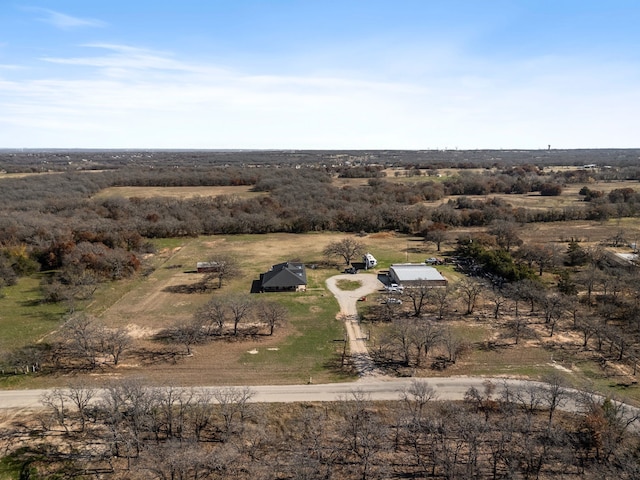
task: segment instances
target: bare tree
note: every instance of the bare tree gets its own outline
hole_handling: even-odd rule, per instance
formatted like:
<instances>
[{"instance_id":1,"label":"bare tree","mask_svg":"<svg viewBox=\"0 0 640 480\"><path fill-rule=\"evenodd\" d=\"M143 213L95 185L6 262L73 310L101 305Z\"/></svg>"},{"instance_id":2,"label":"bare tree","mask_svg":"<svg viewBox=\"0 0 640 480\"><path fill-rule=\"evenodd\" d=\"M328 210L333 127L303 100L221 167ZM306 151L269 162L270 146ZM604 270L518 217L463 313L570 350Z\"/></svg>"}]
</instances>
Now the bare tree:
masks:
<instances>
[{"instance_id":1,"label":"bare tree","mask_svg":"<svg viewBox=\"0 0 640 480\"><path fill-rule=\"evenodd\" d=\"M424 242L433 242L436 246L439 253L441 250L441 244L446 240L448 236L446 231L447 227L444 223L435 222L428 226L424 233Z\"/></svg>"},{"instance_id":2,"label":"bare tree","mask_svg":"<svg viewBox=\"0 0 640 480\"><path fill-rule=\"evenodd\" d=\"M206 273L202 280L203 285L207 285L213 281L217 281L217 289L222 288L223 281L236 277L240 274L240 267L238 262L235 257L228 255L223 255L221 254L210 257L208 261L212 266L211 271Z\"/></svg>"},{"instance_id":3,"label":"bare tree","mask_svg":"<svg viewBox=\"0 0 640 480\"><path fill-rule=\"evenodd\" d=\"M216 402L219 406L219 411L223 421L221 430L225 439L227 439L231 433L244 423L248 416L249 412L249 401L254 396L254 392L248 387L237 388L233 387L215 389L212 394Z\"/></svg>"},{"instance_id":4,"label":"bare tree","mask_svg":"<svg viewBox=\"0 0 640 480\"><path fill-rule=\"evenodd\" d=\"M509 252L512 246L519 246L524 242L519 238L516 224L514 222L505 220L496 220L492 225L490 229L490 233L496 236L496 241L500 247Z\"/></svg>"},{"instance_id":5,"label":"bare tree","mask_svg":"<svg viewBox=\"0 0 640 480\"><path fill-rule=\"evenodd\" d=\"M566 389L566 382L562 376L557 372L553 372L543 377L542 381L546 384L541 387L541 394L543 403L546 405L549 414L548 425L550 427L552 422L553 416L556 410L564 405L568 399L569 395Z\"/></svg>"},{"instance_id":6,"label":"bare tree","mask_svg":"<svg viewBox=\"0 0 640 480\"><path fill-rule=\"evenodd\" d=\"M113 365L118 365L120 358L125 351L129 349L132 343L132 339L131 337L124 328L111 329L103 328L99 333L100 351L109 355L112 357Z\"/></svg>"},{"instance_id":7,"label":"bare tree","mask_svg":"<svg viewBox=\"0 0 640 480\"><path fill-rule=\"evenodd\" d=\"M55 388L45 392L41 398L41 403L49 409L55 422L64 429L65 433L70 434L70 412L69 410L71 402L63 389L59 388Z\"/></svg>"},{"instance_id":8,"label":"bare tree","mask_svg":"<svg viewBox=\"0 0 640 480\"><path fill-rule=\"evenodd\" d=\"M143 433L148 430L151 414L156 407L156 397L151 390L144 386L140 379L132 378L115 382L107 386L98 405L101 412L103 422L106 427L105 440L109 445L113 456L127 458L128 462L132 458L138 457L143 446Z\"/></svg>"},{"instance_id":9,"label":"bare tree","mask_svg":"<svg viewBox=\"0 0 640 480\"><path fill-rule=\"evenodd\" d=\"M156 396L155 407L151 413L154 420L154 431L158 440L158 434L163 434L166 439L176 438L181 439L187 422L187 412L190 410L193 397L193 390L189 390L171 385L163 387L161 390L155 392Z\"/></svg>"},{"instance_id":10,"label":"bare tree","mask_svg":"<svg viewBox=\"0 0 640 480\"><path fill-rule=\"evenodd\" d=\"M89 368L95 368L97 364L97 355L99 351L99 344L98 340L103 327L96 322L94 318L84 314L75 314L65 322L60 332L63 339L68 343L71 353L78 359L84 361Z\"/></svg>"},{"instance_id":11,"label":"bare tree","mask_svg":"<svg viewBox=\"0 0 640 480\"><path fill-rule=\"evenodd\" d=\"M534 263L537 265L539 274L541 277L545 269L549 269L557 266L560 262L563 254L557 244L553 243L534 243L532 244L523 245L518 251L518 256L523 259L532 267Z\"/></svg>"},{"instance_id":12,"label":"bare tree","mask_svg":"<svg viewBox=\"0 0 640 480\"><path fill-rule=\"evenodd\" d=\"M275 327L281 325L286 322L288 311L281 303L266 301L262 301L257 304L257 316L269 329L269 335L273 335Z\"/></svg>"},{"instance_id":13,"label":"bare tree","mask_svg":"<svg viewBox=\"0 0 640 480\"><path fill-rule=\"evenodd\" d=\"M549 328L550 334L549 336L552 337L554 333L556 325L558 321L566 310L567 304L562 294L554 293L548 293L544 292L540 296L540 302L542 306L544 314L545 322Z\"/></svg>"},{"instance_id":14,"label":"bare tree","mask_svg":"<svg viewBox=\"0 0 640 480\"><path fill-rule=\"evenodd\" d=\"M209 390L203 389L191 390L192 403L190 408L188 420L191 425L196 441L202 441L207 428L211 425L214 417L213 394Z\"/></svg>"},{"instance_id":15,"label":"bare tree","mask_svg":"<svg viewBox=\"0 0 640 480\"><path fill-rule=\"evenodd\" d=\"M411 287L404 290L404 295L411 300L414 312L414 317L420 317L423 309L425 305L430 292L432 288L426 280L420 280L411 286Z\"/></svg>"},{"instance_id":16,"label":"bare tree","mask_svg":"<svg viewBox=\"0 0 640 480\"><path fill-rule=\"evenodd\" d=\"M73 381L68 386L66 390L66 394L73 406L74 405L80 420L80 431L84 432L87 420L90 414L90 407L96 396L96 390L81 381Z\"/></svg>"},{"instance_id":17,"label":"bare tree","mask_svg":"<svg viewBox=\"0 0 640 480\"><path fill-rule=\"evenodd\" d=\"M225 472L230 464L237 455L232 456L218 448L213 452L208 452L195 443L172 440L146 448L141 460L136 466L136 470L140 471L141 478L152 480L182 480L191 479L195 480L215 478L221 478L214 472Z\"/></svg>"},{"instance_id":18,"label":"bare tree","mask_svg":"<svg viewBox=\"0 0 640 480\"><path fill-rule=\"evenodd\" d=\"M472 314L474 310L479 296L483 289L482 283L468 277L465 277L458 285L458 289L462 296L466 304L466 315Z\"/></svg>"},{"instance_id":19,"label":"bare tree","mask_svg":"<svg viewBox=\"0 0 640 480\"><path fill-rule=\"evenodd\" d=\"M410 385L403 390L402 395L402 400L409 410L415 422L419 420L423 415L425 406L431 401L437 399L437 395L434 389L425 381L413 380Z\"/></svg>"},{"instance_id":20,"label":"bare tree","mask_svg":"<svg viewBox=\"0 0 640 480\"><path fill-rule=\"evenodd\" d=\"M426 321L418 324L416 330L416 334L420 336L420 342L424 351L425 357L427 357L434 347L442 343L443 337L443 329L439 326L430 321Z\"/></svg>"},{"instance_id":21,"label":"bare tree","mask_svg":"<svg viewBox=\"0 0 640 480\"><path fill-rule=\"evenodd\" d=\"M523 410L527 412L528 415L532 415L536 413L543 403L543 400L539 386L534 384L527 383L523 386L515 390L513 398L519 403Z\"/></svg>"},{"instance_id":22,"label":"bare tree","mask_svg":"<svg viewBox=\"0 0 640 480\"><path fill-rule=\"evenodd\" d=\"M347 265L351 264L352 260L365 252L366 248L364 244L353 238L346 238L339 241L329 243L323 250L323 254L328 257L333 257L335 256L342 257Z\"/></svg>"},{"instance_id":23,"label":"bare tree","mask_svg":"<svg viewBox=\"0 0 640 480\"><path fill-rule=\"evenodd\" d=\"M443 337L443 343L448 355L448 361L455 363L464 346L464 344L460 336L454 332L451 328L447 328L444 332Z\"/></svg>"},{"instance_id":24,"label":"bare tree","mask_svg":"<svg viewBox=\"0 0 640 480\"><path fill-rule=\"evenodd\" d=\"M400 302L392 301L387 300L383 302L383 303L378 310L380 320L387 322L392 322L398 315L398 313L401 308Z\"/></svg>"},{"instance_id":25,"label":"bare tree","mask_svg":"<svg viewBox=\"0 0 640 480\"><path fill-rule=\"evenodd\" d=\"M228 307L233 325L233 335L237 337L239 324L248 317L253 307L253 302L249 296L240 294L236 294L228 298L226 302Z\"/></svg>"},{"instance_id":26,"label":"bare tree","mask_svg":"<svg viewBox=\"0 0 640 480\"><path fill-rule=\"evenodd\" d=\"M503 307L507 300L505 294L500 288L494 287L488 294L488 298L493 304L493 311L494 319L498 319L500 314L500 309Z\"/></svg>"},{"instance_id":27,"label":"bare tree","mask_svg":"<svg viewBox=\"0 0 640 480\"><path fill-rule=\"evenodd\" d=\"M192 355L192 346L200 342L203 338L203 327L199 317L195 317L190 321L180 321L167 330L164 334L171 340L184 346L186 351L185 355Z\"/></svg>"},{"instance_id":28,"label":"bare tree","mask_svg":"<svg viewBox=\"0 0 640 480\"><path fill-rule=\"evenodd\" d=\"M370 399L361 391L355 390L341 402L342 420L341 430L344 447L343 451L349 455L355 461L359 468L359 477L363 480L369 479L376 469L378 457L384 449L386 433L386 429L378 417L373 414Z\"/></svg>"},{"instance_id":29,"label":"bare tree","mask_svg":"<svg viewBox=\"0 0 640 480\"><path fill-rule=\"evenodd\" d=\"M410 365L412 345L415 345L415 322L407 318L394 319L392 326L389 331L390 342L400 350L402 358L402 363L406 366Z\"/></svg>"},{"instance_id":30,"label":"bare tree","mask_svg":"<svg viewBox=\"0 0 640 480\"><path fill-rule=\"evenodd\" d=\"M496 392L496 385L488 379L483 382L483 387L482 392L474 387L470 387L465 393L464 400L475 407L476 411L480 411L484 413L485 417L485 422L489 417L489 413L494 409L495 403L493 396Z\"/></svg>"},{"instance_id":31,"label":"bare tree","mask_svg":"<svg viewBox=\"0 0 640 480\"><path fill-rule=\"evenodd\" d=\"M515 282L506 284L503 288L504 293L514 302L515 312L514 311L516 317L520 315L519 306L520 301L531 301L531 310L533 313L533 300L537 297L533 294L541 287L538 283L529 279L525 279Z\"/></svg>"},{"instance_id":32,"label":"bare tree","mask_svg":"<svg viewBox=\"0 0 640 480\"><path fill-rule=\"evenodd\" d=\"M214 297L196 311L195 316L198 322L202 324L206 335L211 335L214 330L216 335L222 335L225 323L228 316L228 307L225 301L218 297Z\"/></svg>"},{"instance_id":33,"label":"bare tree","mask_svg":"<svg viewBox=\"0 0 640 480\"><path fill-rule=\"evenodd\" d=\"M528 332L528 321L524 317L520 316L516 316L507 322L507 327L514 339L515 345L518 345L520 340L524 334Z\"/></svg>"},{"instance_id":34,"label":"bare tree","mask_svg":"<svg viewBox=\"0 0 640 480\"><path fill-rule=\"evenodd\" d=\"M437 318L438 320L442 320L446 314L452 300L453 292L451 287L448 285L444 287L440 287L432 288L428 291L428 299L431 303L435 305Z\"/></svg>"}]
</instances>

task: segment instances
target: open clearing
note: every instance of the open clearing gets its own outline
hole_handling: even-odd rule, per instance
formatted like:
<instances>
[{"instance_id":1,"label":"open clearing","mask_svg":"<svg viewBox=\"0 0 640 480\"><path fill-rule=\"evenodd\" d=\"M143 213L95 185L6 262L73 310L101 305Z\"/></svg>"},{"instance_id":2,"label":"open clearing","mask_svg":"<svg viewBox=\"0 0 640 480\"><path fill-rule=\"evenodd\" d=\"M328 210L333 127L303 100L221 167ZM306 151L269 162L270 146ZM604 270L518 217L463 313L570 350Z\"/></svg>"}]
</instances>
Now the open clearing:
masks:
<instances>
[{"instance_id":1,"label":"open clearing","mask_svg":"<svg viewBox=\"0 0 640 480\"><path fill-rule=\"evenodd\" d=\"M145 198L162 197L181 198L206 197L214 197L226 195L242 198L248 198L267 195L263 192L255 192L251 191L252 186L196 186L194 187L112 187L101 190L94 198L122 197L127 198Z\"/></svg>"}]
</instances>

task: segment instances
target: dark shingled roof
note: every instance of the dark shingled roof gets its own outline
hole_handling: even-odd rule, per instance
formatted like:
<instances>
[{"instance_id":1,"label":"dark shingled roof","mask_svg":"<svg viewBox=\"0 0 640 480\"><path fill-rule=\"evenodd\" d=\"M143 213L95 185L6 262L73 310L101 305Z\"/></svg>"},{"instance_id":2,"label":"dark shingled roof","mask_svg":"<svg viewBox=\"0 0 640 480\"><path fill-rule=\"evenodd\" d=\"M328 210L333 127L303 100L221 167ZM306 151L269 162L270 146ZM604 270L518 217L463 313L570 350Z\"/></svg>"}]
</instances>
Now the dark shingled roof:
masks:
<instances>
[{"instance_id":1,"label":"dark shingled roof","mask_svg":"<svg viewBox=\"0 0 640 480\"><path fill-rule=\"evenodd\" d=\"M287 262L275 265L267 272L262 275L262 288L289 288L307 284L306 271L304 266L302 263L292 262Z\"/></svg>"}]
</instances>

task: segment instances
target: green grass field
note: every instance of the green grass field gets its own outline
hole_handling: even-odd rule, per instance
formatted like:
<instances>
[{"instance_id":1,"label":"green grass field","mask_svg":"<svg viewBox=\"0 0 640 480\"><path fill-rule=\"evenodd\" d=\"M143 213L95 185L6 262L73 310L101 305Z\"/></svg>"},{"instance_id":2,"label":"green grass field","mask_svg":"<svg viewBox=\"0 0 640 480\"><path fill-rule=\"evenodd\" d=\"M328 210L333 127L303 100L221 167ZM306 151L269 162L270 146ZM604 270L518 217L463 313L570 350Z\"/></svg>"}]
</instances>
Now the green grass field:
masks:
<instances>
[{"instance_id":1,"label":"green grass field","mask_svg":"<svg viewBox=\"0 0 640 480\"><path fill-rule=\"evenodd\" d=\"M41 275L33 275L33 276L20 279L16 285L3 288L1 292L0 305L0 351L7 351L40 341L44 337L57 328L68 307L64 304L56 304L42 303L39 285Z\"/></svg>"}]
</instances>

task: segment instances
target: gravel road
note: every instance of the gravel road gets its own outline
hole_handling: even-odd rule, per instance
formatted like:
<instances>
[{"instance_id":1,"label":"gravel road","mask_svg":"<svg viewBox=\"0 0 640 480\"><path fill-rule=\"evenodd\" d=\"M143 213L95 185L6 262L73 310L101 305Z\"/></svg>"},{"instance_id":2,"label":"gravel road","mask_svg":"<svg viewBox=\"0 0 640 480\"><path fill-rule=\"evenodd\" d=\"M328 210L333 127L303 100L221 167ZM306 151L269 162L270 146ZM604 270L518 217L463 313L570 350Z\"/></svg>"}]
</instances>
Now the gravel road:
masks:
<instances>
[{"instance_id":1,"label":"gravel road","mask_svg":"<svg viewBox=\"0 0 640 480\"><path fill-rule=\"evenodd\" d=\"M375 273L360 273L358 274L343 274L330 277L326 282L328 288L336 298L340 306L339 318L345 322L345 327L349 340L350 353L353 362L362 378L379 377L383 375L374 365L369 355L366 343L367 339L361 329L357 313L357 300L378 290L383 286ZM342 290L336 286L340 279L352 281L360 281L363 285L355 290Z\"/></svg>"}]
</instances>

